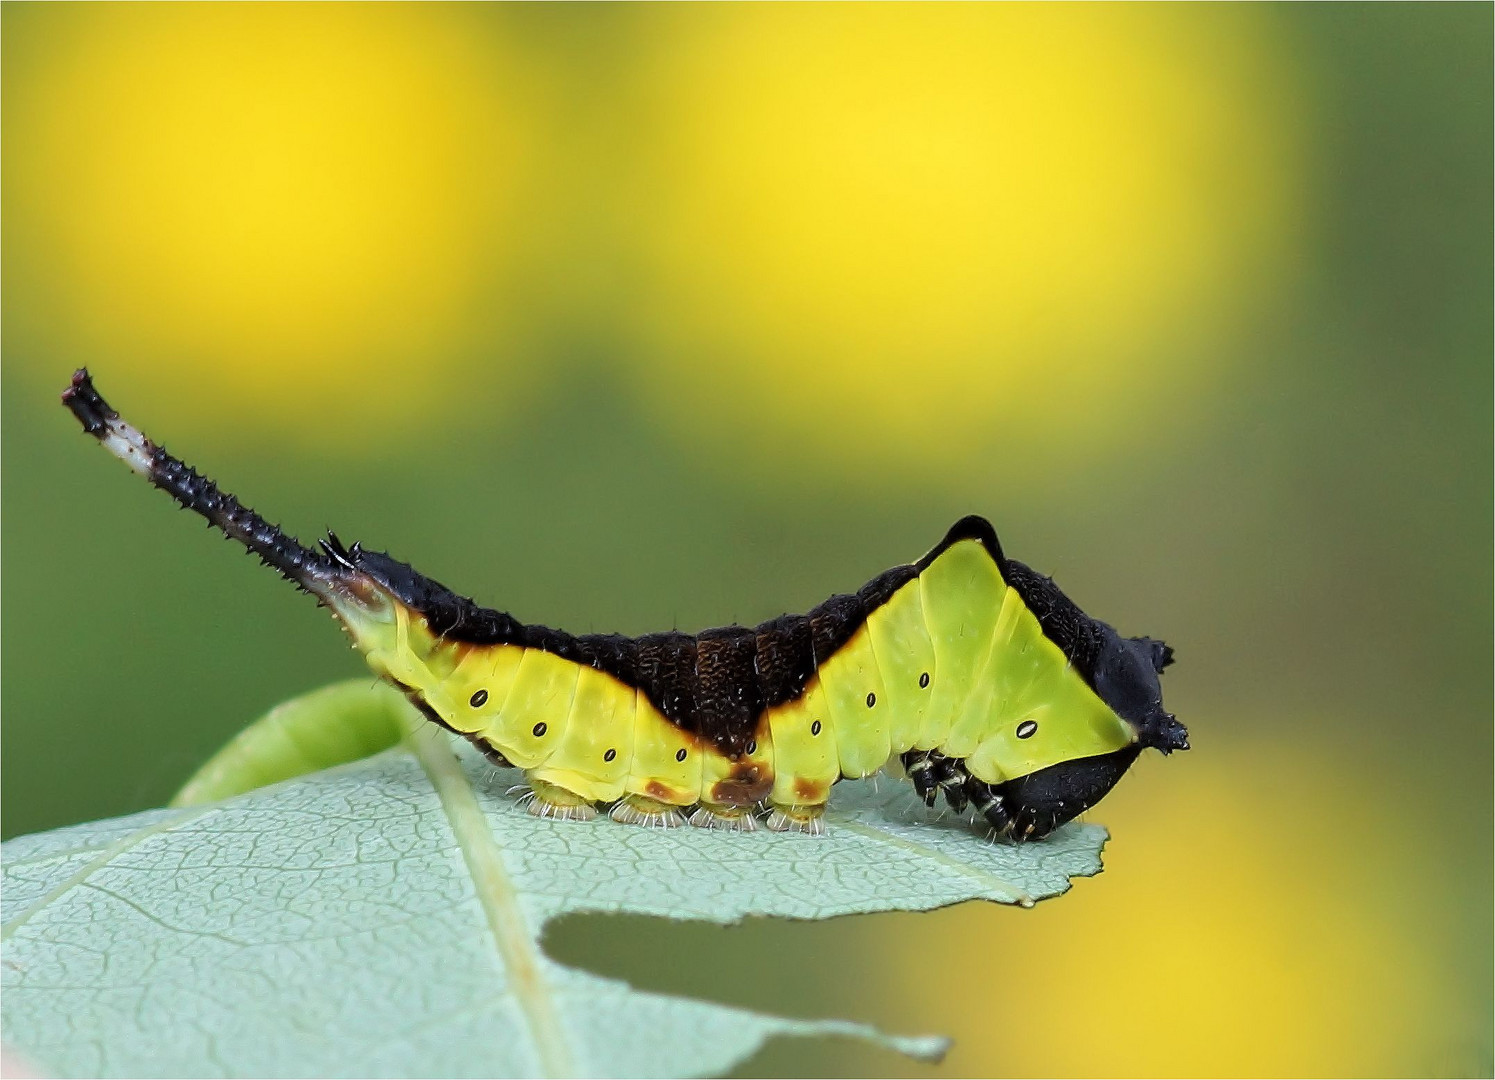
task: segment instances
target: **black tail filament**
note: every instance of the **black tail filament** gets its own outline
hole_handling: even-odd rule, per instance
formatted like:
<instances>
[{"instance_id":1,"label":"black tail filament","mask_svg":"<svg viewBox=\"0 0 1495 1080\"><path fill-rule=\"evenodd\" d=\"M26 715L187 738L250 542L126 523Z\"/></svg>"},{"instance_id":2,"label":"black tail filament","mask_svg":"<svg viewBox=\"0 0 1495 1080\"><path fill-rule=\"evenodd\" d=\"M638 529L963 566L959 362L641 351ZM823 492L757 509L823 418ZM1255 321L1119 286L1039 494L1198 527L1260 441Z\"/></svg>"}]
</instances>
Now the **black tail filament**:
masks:
<instances>
[{"instance_id":1,"label":"black tail filament","mask_svg":"<svg viewBox=\"0 0 1495 1080\"><path fill-rule=\"evenodd\" d=\"M340 561L308 548L171 454L122 419L97 391L86 368L77 370L61 398L85 430L185 508L194 511L298 587L319 596L324 596L329 586L346 573Z\"/></svg>"}]
</instances>

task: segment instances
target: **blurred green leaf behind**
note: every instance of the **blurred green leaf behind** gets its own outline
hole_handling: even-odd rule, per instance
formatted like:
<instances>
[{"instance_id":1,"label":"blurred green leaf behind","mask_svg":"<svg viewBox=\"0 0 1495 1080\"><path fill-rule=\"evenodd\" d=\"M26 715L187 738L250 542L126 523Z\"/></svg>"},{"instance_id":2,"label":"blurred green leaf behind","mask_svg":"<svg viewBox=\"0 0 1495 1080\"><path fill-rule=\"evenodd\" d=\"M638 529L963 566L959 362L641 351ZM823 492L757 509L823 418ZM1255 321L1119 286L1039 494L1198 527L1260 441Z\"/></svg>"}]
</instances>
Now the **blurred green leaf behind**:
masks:
<instances>
[{"instance_id":1,"label":"blurred green leaf behind","mask_svg":"<svg viewBox=\"0 0 1495 1080\"><path fill-rule=\"evenodd\" d=\"M293 34L296 8L226 31L201 13L11 5L4 8L4 835L158 806L237 727L283 698L360 670L327 618L98 453L55 402L71 368L86 362L125 415L303 537L329 525L520 617L580 631L691 628L800 610L922 552L963 512L991 516L1010 551L1056 578L1092 614L1176 645L1168 702L1191 727L1191 754L1145 761L1093 817L1112 828L1106 875L1033 914L961 908L823 927L705 931L722 962L779 948L818 958L820 975L780 992L902 1030L953 1030L959 1042L944 1068L957 1073L1480 1073L1491 1061L1491 10L1473 5L1028 11L1029 24L952 28L900 7L859 28L860 10L597 8L387 9ZM977 265L961 240L977 201L946 183L979 157L923 177L912 139L948 95L970 91L1003 118L1049 112L1072 141L1119 123L1145 158L1091 165L1031 135L1035 176L1014 181L1033 213L968 226L1031 273ZM297 103L242 98L259 65L306 40L349 52L299 141L271 122ZM644 973L673 931L586 918L556 928L553 949ZM204 111L167 117L104 94L119 71L164 54ZM939 64L948 38L1024 43L1029 84L986 84L979 56ZM831 160L785 115L865 117L868 99L885 109ZM762 1068L851 1072L904 1068L842 1047L759 1061ZM919 974L939 948L989 959L968 986L931 989ZM1118 227L1097 240L1041 231L1089 199ZM1108 80L1054 100L1034 92L1077 55ZM993 1026L987 983L1027 999L1065 1007ZM357 91L387 77L393 112L360 128ZM849 192L812 213L794 199L831 181ZM760 990L724 981L712 993L764 1007ZM1149 1028L1125 1004L1154 1001L1168 1022ZM1221 254L1171 244L1173 235L1216 237ZM908 117L890 105L912 86L929 98ZM1199 114L1164 107L1198 82ZM1142 166L1158 160L1183 173L1155 183ZM1115 56L1150 60L1135 84ZM1109 86L1131 112L1100 110ZM913 425L888 400L928 413ZM1081 1037L1062 1016L1093 1018Z\"/></svg>"}]
</instances>

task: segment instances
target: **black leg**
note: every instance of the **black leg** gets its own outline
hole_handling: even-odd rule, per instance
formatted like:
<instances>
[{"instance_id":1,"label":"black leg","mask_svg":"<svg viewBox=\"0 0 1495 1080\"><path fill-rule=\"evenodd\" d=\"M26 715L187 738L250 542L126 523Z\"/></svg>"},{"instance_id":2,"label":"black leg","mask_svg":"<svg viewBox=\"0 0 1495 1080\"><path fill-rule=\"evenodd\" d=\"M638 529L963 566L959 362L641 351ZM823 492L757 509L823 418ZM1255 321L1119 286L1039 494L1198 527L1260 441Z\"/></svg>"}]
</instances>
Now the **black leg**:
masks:
<instances>
[{"instance_id":1,"label":"black leg","mask_svg":"<svg viewBox=\"0 0 1495 1080\"><path fill-rule=\"evenodd\" d=\"M1056 797L1030 802L1021 797L1025 792L1022 780L994 786L969 775L962 759L948 757L937 750L909 750L900 758L918 796L931 808L941 793L952 810L960 814L968 808L974 809L997 834L1019 842L1041 839L1090 803Z\"/></svg>"},{"instance_id":2,"label":"black leg","mask_svg":"<svg viewBox=\"0 0 1495 1080\"><path fill-rule=\"evenodd\" d=\"M1001 797L994 792L991 786L972 776L966 782L965 791L973 807L999 835L1009 835L1012 821Z\"/></svg>"},{"instance_id":3,"label":"black leg","mask_svg":"<svg viewBox=\"0 0 1495 1080\"><path fill-rule=\"evenodd\" d=\"M906 772L914 787L916 794L931 808L934 804L939 786L935 773L935 768L930 751L910 750L902 755L901 760Z\"/></svg>"},{"instance_id":4,"label":"black leg","mask_svg":"<svg viewBox=\"0 0 1495 1080\"><path fill-rule=\"evenodd\" d=\"M963 812L967 805L965 786L968 776L964 768L963 759L949 758L935 751L930 753L934 763L936 780L949 806L957 813Z\"/></svg>"}]
</instances>

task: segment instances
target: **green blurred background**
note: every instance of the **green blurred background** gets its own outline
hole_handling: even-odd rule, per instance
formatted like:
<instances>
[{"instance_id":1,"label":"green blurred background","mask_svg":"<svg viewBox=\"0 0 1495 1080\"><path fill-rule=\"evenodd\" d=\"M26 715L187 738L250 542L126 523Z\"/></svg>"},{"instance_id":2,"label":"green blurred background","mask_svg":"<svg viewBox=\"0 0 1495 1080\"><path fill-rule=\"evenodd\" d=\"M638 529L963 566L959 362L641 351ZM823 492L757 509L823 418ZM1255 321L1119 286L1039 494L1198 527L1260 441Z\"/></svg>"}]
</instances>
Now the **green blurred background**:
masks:
<instances>
[{"instance_id":1,"label":"green blurred background","mask_svg":"<svg viewBox=\"0 0 1495 1080\"><path fill-rule=\"evenodd\" d=\"M1191 728L1192 753L1144 760L1091 817L1112 829L1105 874L1030 912L970 904L936 913L727 929L594 917L552 928L556 955L651 986L957 1036L957 1048L937 1071L850 1044L778 1046L744 1072L1192 1075L1491 1074L1492 632L1491 6L34 6L3 7L3 829L7 836L160 805L211 751L272 703L361 668L323 614L108 461L56 403L71 369L86 362L124 414L302 537L330 525L522 618L583 631L700 627L800 610L922 552L962 513L989 515L1012 554L1051 574L1092 614L1176 645L1167 702Z\"/></svg>"}]
</instances>

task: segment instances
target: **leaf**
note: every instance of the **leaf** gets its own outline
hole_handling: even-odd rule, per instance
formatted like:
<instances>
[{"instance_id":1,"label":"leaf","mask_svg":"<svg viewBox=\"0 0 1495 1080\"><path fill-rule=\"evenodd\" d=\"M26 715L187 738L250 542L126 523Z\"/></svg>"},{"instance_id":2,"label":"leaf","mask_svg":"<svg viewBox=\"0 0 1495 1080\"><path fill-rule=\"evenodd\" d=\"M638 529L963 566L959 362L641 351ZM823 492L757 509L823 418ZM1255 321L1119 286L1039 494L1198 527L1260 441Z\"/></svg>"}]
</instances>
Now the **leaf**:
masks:
<instances>
[{"instance_id":1,"label":"leaf","mask_svg":"<svg viewBox=\"0 0 1495 1080\"><path fill-rule=\"evenodd\" d=\"M557 964L538 945L546 921L568 912L625 912L729 923L754 914L809 919L893 909L925 910L973 898L1025 904L1066 891L1071 876L1097 873L1104 828L1071 824L1039 844L994 846L961 821L937 822L902 784L843 783L835 790L828 837L641 829L608 822L557 822L530 817L508 794L506 776L432 726L423 724L395 747L369 759L262 788L212 805L171 808L19 838L0 846L3 863L3 1038L40 1068L63 1075L696 1075L724 1071L775 1035L856 1035L926 1059L940 1056L946 1040L887 1036L859 1024L786 1018L653 993Z\"/></svg>"},{"instance_id":2,"label":"leaf","mask_svg":"<svg viewBox=\"0 0 1495 1080\"><path fill-rule=\"evenodd\" d=\"M397 745L424 721L400 693L384 682L372 682L366 677L332 684L285 701L242 730L198 769L171 801L171 806L190 806L216 801L298 776L369 757Z\"/></svg>"}]
</instances>

